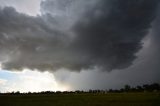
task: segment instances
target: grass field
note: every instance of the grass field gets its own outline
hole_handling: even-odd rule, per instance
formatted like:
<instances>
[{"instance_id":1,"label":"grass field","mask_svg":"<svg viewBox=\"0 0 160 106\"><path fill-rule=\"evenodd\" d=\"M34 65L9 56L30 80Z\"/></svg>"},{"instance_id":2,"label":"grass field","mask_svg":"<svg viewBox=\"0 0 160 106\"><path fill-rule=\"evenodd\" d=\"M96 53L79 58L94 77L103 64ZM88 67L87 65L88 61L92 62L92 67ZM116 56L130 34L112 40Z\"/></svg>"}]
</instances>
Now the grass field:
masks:
<instances>
[{"instance_id":1,"label":"grass field","mask_svg":"<svg viewBox=\"0 0 160 106\"><path fill-rule=\"evenodd\" d=\"M0 95L0 106L160 106L160 94L158 93L117 93L99 94L89 94L85 93L87 94L36 94L18 95Z\"/></svg>"}]
</instances>

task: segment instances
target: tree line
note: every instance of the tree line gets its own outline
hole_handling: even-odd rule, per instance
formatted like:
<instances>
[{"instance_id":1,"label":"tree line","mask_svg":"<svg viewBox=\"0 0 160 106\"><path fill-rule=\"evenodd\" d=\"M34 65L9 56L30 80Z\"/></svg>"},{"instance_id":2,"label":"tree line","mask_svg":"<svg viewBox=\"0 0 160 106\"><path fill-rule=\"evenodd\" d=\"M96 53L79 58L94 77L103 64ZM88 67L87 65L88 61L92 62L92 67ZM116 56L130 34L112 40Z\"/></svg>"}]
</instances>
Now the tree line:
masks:
<instances>
[{"instance_id":1,"label":"tree line","mask_svg":"<svg viewBox=\"0 0 160 106\"><path fill-rule=\"evenodd\" d=\"M13 95L17 94L15 95L20 94L73 94L88 93L116 93L131 92L160 92L160 84L158 83L155 83L151 84L145 84L141 86L139 86L131 87L130 85L126 85L122 88L121 89L117 89L101 90L97 89L99 90L93 90L91 89L87 91L80 90L70 91L46 91L38 92L34 92L20 93L19 91L13 92L15 91L11 92L1 93L0 94L13 94Z\"/></svg>"}]
</instances>

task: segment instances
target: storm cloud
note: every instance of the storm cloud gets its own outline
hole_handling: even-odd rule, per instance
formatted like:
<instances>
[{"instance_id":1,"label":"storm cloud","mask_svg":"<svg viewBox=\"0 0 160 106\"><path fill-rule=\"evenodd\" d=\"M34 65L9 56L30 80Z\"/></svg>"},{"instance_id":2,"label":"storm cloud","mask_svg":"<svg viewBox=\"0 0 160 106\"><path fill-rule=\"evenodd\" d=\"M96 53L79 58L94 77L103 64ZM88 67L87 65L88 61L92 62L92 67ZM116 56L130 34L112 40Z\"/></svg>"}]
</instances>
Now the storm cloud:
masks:
<instances>
[{"instance_id":1,"label":"storm cloud","mask_svg":"<svg viewBox=\"0 0 160 106\"><path fill-rule=\"evenodd\" d=\"M43 71L47 70L54 71L63 68L74 71L79 71L83 69L91 69L97 67L105 71L110 71L116 69L123 69L129 67L133 62L136 58L136 54L142 47L142 42L143 38L147 35L156 16L156 11L158 4L158 0L120 0L75 0L46 0L41 2L41 15L37 16L31 16L17 12L14 8L10 7L5 7L0 9L0 61L3 69L13 70L14 69L18 70L22 70L23 68L36 69Z\"/></svg>"}]
</instances>

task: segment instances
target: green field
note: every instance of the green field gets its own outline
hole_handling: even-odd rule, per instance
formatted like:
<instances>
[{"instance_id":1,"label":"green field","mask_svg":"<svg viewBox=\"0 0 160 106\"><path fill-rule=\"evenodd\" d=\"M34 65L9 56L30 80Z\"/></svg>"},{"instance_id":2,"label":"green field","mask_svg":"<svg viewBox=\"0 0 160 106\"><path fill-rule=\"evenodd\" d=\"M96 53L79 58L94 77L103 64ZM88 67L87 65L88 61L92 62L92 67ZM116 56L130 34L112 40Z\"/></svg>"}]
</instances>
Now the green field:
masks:
<instances>
[{"instance_id":1,"label":"green field","mask_svg":"<svg viewBox=\"0 0 160 106\"><path fill-rule=\"evenodd\" d=\"M0 95L0 106L160 106L160 94L158 93L117 93L99 94L89 94L85 93L83 94L37 94L17 95Z\"/></svg>"}]
</instances>

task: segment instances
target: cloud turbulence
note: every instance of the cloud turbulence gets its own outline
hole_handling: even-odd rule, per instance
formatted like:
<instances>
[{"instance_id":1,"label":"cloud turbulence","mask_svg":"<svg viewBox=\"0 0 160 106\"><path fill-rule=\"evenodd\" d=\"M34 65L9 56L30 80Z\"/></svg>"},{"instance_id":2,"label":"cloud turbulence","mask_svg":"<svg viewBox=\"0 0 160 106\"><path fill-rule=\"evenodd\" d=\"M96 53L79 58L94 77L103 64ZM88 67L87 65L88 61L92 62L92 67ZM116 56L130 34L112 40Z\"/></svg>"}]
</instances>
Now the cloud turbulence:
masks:
<instances>
[{"instance_id":1,"label":"cloud turbulence","mask_svg":"<svg viewBox=\"0 0 160 106\"><path fill-rule=\"evenodd\" d=\"M111 71L115 69L123 69L129 67L133 62L136 58L136 54L142 47L142 41L152 27L151 25L155 18L159 0L86 0L46 0L41 2L41 15L35 16L31 16L17 12L13 7L8 7L0 8L0 61L3 69L11 70L15 69L20 70L24 68L32 69L37 69L41 71L50 70L54 71L63 68L74 71L79 71L83 69L91 69L97 67L105 71Z\"/></svg>"}]
</instances>

